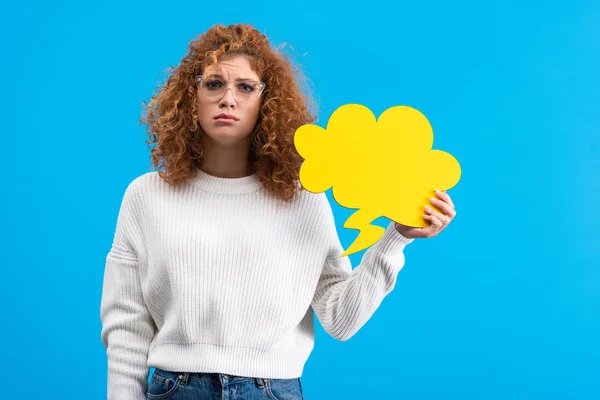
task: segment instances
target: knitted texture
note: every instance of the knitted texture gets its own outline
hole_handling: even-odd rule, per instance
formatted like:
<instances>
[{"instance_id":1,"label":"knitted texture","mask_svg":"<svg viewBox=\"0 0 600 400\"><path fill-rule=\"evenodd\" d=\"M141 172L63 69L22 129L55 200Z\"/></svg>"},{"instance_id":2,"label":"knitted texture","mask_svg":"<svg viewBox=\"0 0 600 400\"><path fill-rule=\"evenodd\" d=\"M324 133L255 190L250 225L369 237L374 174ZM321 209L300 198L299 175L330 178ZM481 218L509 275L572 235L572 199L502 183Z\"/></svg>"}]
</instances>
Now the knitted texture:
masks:
<instances>
[{"instance_id":1,"label":"knitted texture","mask_svg":"<svg viewBox=\"0 0 600 400\"><path fill-rule=\"evenodd\" d=\"M133 180L126 189L120 207L112 246L106 258L100 313L102 326L101 335L108 357L108 400L145 399L149 367L181 372L214 372L239 376L270 378L299 378L314 346L314 313L327 333L341 341L349 339L369 320L384 298L394 288L398 273L404 265L404 247L415 239L407 239L395 230L392 220L381 239L365 251L359 265L353 269L349 257L338 258L344 251L338 236L332 208L325 193L314 194L305 190L290 203L277 200L263 188L256 174L240 178L220 178L198 170L196 176L176 187L164 182L156 172L149 172Z\"/></svg>"}]
</instances>

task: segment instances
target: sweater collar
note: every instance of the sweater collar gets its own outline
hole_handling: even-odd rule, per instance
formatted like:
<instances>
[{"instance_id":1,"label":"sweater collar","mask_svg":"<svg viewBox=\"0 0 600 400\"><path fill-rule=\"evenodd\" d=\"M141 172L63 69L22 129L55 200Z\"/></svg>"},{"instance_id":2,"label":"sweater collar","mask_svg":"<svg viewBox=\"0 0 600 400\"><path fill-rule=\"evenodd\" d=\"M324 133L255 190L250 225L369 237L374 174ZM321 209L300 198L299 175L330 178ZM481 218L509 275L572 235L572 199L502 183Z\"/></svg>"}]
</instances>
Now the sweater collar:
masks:
<instances>
[{"instance_id":1,"label":"sweater collar","mask_svg":"<svg viewBox=\"0 0 600 400\"><path fill-rule=\"evenodd\" d=\"M207 191L220 194L232 194L236 195L241 194L246 194L255 192L261 189L262 185L257 173L248 176L236 178L227 178L214 176L207 173L196 167L196 175L191 177L189 181L191 185L192 185Z\"/></svg>"}]
</instances>

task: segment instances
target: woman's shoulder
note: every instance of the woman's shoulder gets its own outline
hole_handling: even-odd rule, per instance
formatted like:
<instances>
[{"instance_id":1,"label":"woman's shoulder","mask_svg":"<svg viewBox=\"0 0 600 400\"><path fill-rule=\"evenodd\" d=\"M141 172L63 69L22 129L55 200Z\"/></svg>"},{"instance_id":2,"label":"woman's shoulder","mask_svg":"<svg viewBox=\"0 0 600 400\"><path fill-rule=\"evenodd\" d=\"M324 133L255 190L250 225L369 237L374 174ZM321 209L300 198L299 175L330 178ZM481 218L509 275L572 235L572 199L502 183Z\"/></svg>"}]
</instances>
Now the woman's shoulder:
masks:
<instances>
[{"instance_id":1,"label":"woman's shoulder","mask_svg":"<svg viewBox=\"0 0 600 400\"><path fill-rule=\"evenodd\" d=\"M131 181L130 185L143 186L151 183L161 178L160 177L157 171L150 171L142 174L136 177Z\"/></svg>"},{"instance_id":2,"label":"woman's shoulder","mask_svg":"<svg viewBox=\"0 0 600 400\"><path fill-rule=\"evenodd\" d=\"M325 192L312 192L304 188L300 192L299 196L302 202L308 206L311 209L317 212L321 216L330 214L332 212L331 205L327 196Z\"/></svg>"},{"instance_id":3,"label":"woman's shoulder","mask_svg":"<svg viewBox=\"0 0 600 400\"><path fill-rule=\"evenodd\" d=\"M160 184L158 181L160 178L157 171L150 171L137 176L131 179L127 185L124 195L125 199L129 199L133 198L138 200L143 198L149 193L156 189Z\"/></svg>"},{"instance_id":4,"label":"woman's shoulder","mask_svg":"<svg viewBox=\"0 0 600 400\"><path fill-rule=\"evenodd\" d=\"M130 187L140 190L157 190L157 189L169 187L169 184L161 178L158 171L150 171L142 174L132 179L129 184Z\"/></svg>"}]
</instances>

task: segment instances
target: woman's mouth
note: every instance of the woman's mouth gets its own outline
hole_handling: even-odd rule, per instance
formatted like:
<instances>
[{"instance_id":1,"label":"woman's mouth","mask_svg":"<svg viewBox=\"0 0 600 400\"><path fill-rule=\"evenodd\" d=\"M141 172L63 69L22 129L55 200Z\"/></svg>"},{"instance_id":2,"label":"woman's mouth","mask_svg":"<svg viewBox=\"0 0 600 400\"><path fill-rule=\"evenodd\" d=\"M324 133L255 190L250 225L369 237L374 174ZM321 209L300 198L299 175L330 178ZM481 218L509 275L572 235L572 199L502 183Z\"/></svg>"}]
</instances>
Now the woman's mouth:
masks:
<instances>
[{"instance_id":1,"label":"woman's mouth","mask_svg":"<svg viewBox=\"0 0 600 400\"><path fill-rule=\"evenodd\" d=\"M236 120L231 118L222 117L214 119L216 122L227 123L232 124L232 123L236 122Z\"/></svg>"},{"instance_id":2,"label":"woman's mouth","mask_svg":"<svg viewBox=\"0 0 600 400\"><path fill-rule=\"evenodd\" d=\"M238 120L238 118L231 114L222 113L218 115L213 118L218 122L225 123L232 123Z\"/></svg>"}]
</instances>

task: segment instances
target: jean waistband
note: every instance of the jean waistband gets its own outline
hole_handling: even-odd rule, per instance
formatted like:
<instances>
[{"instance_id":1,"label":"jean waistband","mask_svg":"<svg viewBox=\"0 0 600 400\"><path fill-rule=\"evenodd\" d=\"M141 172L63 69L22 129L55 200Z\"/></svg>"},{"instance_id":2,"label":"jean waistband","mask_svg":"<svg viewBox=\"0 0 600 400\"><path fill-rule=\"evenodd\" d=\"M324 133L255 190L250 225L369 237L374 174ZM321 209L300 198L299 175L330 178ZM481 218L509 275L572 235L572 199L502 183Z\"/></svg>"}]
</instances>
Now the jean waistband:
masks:
<instances>
[{"instance_id":1,"label":"jean waistband","mask_svg":"<svg viewBox=\"0 0 600 400\"><path fill-rule=\"evenodd\" d=\"M180 384L187 385L190 381L194 379L207 381L215 383L220 383L223 385L240 383L254 380L259 387L263 387L269 379L258 377L248 377L217 373L191 372L180 372L168 371L156 368L156 372L160 372L163 375L173 380L179 380Z\"/></svg>"}]
</instances>

